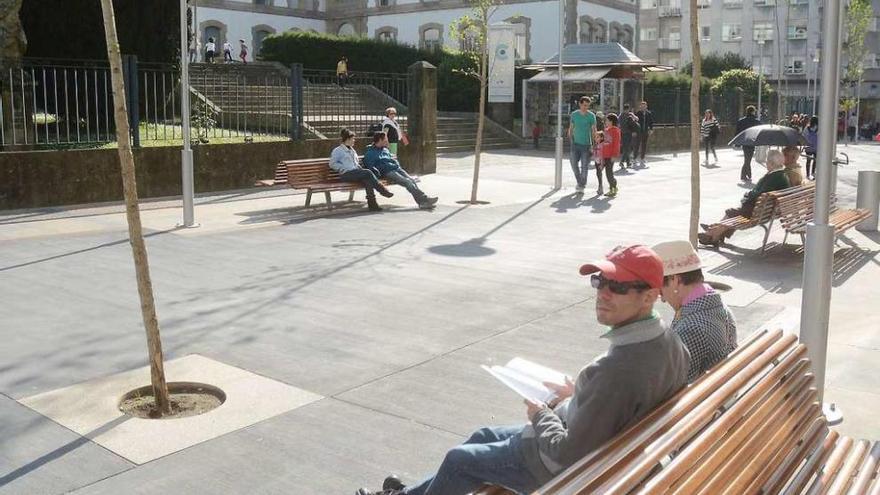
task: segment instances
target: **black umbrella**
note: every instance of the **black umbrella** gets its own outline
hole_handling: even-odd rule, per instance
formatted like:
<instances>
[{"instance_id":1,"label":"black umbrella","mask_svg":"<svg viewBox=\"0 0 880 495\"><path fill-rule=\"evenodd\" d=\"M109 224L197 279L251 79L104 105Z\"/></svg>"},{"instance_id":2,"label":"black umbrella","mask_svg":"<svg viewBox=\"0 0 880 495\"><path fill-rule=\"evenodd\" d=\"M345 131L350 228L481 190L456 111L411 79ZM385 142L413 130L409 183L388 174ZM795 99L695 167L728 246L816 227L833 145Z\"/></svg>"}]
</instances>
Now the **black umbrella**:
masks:
<instances>
[{"instance_id":1,"label":"black umbrella","mask_svg":"<svg viewBox=\"0 0 880 495\"><path fill-rule=\"evenodd\" d=\"M796 129L789 127L769 124L750 127L737 135L730 141L729 145L734 146L774 146L803 145L807 143L804 138Z\"/></svg>"}]
</instances>

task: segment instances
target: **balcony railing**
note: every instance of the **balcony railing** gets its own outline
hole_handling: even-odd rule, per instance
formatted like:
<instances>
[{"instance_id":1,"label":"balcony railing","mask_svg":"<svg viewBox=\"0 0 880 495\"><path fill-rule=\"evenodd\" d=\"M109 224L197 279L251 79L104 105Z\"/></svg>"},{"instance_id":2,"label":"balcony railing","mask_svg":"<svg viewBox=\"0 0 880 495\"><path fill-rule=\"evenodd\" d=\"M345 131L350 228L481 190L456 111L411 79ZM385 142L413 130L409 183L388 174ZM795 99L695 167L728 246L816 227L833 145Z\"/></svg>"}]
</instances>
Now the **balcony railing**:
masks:
<instances>
[{"instance_id":1,"label":"balcony railing","mask_svg":"<svg viewBox=\"0 0 880 495\"><path fill-rule=\"evenodd\" d=\"M742 35L740 34L736 34L734 35L728 35L722 36L722 41L725 42L738 42L742 41Z\"/></svg>"},{"instance_id":2,"label":"balcony railing","mask_svg":"<svg viewBox=\"0 0 880 495\"><path fill-rule=\"evenodd\" d=\"M723 4L725 8L732 9L738 9L742 8L743 3L742 0L724 0Z\"/></svg>"},{"instance_id":3,"label":"balcony railing","mask_svg":"<svg viewBox=\"0 0 880 495\"><path fill-rule=\"evenodd\" d=\"M754 6L759 7L772 7L776 5L776 0L754 0Z\"/></svg>"},{"instance_id":4,"label":"balcony railing","mask_svg":"<svg viewBox=\"0 0 880 495\"><path fill-rule=\"evenodd\" d=\"M681 50L681 39L674 39L662 38L658 40L658 49L665 50Z\"/></svg>"},{"instance_id":5,"label":"balcony railing","mask_svg":"<svg viewBox=\"0 0 880 495\"><path fill-rule=\"evenodd\" d=\"M806 27L796 27L798 28L789 29L787 36L788 40L804 40L808 38L808 33Z\"/></svg>"},{"instance_id":6,"label":"balcony railing","mask_svg":"<svg viewBox=\"0 0 880 495\"><path fill-rule=\"evenodd\" d=\"M659 17L679 17L682 15L681 11L681 7L678 5L670 5L668 6L660 6L658 14Z\"/></svg>"},{"instance_id":7,"label":"balcony railing","mask_svg":"<svg viewBox=\"0 0 880 495\"><path fill-rule=\"evenodd\" d=\"M806 72L805 67L801 66L787 66L783 72L787 75L804 75Z\"/></svg>"}]
</instances>

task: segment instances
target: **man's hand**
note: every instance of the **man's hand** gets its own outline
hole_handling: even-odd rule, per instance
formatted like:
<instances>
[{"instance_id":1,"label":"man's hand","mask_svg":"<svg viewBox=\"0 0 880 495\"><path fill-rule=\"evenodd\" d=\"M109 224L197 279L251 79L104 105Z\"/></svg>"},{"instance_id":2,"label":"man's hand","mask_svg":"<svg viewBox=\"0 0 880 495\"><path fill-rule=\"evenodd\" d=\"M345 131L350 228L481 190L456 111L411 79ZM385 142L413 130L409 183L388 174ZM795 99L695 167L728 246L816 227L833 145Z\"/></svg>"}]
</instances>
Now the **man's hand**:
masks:
<instances>
[{"instance_id":1,"label":"man's hand","mask_svg":"<svg viewBox=\"0 0 880 495\"><path fill-rule=\"evenodd\" d=\"M530 422L533 421L535 415L540 411L548 407L547 405L542 402L536 401L529 399L525 399L524 402L527 406L527 416Z\"/></svg>"},{"instance_id":2,"label":"man's hand","mask_svg":"<svg viewBox=\"0 0 880 495\"><path fill-rule=\"evenodd\" d=\"M560 403L563 400L572 396L574 392L575 385L570 376L565 376L565 384L560 384L553 382L543 382L544 386L555 392L556 398L551 402L550 407L554 407Z\"/></svg>"}]
</instances>

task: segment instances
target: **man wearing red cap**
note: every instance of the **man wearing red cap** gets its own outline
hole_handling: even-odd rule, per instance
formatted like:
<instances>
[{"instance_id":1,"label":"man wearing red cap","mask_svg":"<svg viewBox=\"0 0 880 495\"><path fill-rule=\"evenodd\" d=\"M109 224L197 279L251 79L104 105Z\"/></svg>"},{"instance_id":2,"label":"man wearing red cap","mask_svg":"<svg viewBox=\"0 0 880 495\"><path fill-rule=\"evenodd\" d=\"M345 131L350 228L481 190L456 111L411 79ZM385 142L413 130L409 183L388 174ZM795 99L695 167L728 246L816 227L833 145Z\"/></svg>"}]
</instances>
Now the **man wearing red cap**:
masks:
<instances>
[{"instance_id":1,"label":"man wearing red cap","mask_svg":"<svg viewBox=\"0 0 880 495\"><path fill-rule=\"evenodd\" d=\"M556 398L550 405L526 400L528 424L509 427L488 427L477 430L465 443L450 450L436 474L415 485L405 486L394 476L387 477L381 491L357 490L356 495L464 495L475 491L484 483L501 485L518 493L530 493L640 419L686 384L689 361L688 350L653 310L663 284L663 263L656 253L646 246L617 247L602 260L581 266L580 274L589 275L592 287L596 289L596 319L611 329L601 336L610 342L609 350L580 371L576 381L566 380L566 384L544 384L556 390Z\"/></svg>"}]
</instances>

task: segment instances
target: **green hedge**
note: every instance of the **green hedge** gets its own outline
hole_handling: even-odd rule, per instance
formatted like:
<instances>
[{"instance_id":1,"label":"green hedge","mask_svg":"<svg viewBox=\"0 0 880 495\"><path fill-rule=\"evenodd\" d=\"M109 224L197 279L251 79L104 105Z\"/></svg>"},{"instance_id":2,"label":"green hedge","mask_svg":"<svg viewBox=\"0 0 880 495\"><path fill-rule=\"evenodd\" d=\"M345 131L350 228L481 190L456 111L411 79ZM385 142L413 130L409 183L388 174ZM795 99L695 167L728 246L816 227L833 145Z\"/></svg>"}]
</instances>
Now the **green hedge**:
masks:
<instances>
[{"instance_id":1,"label":"green hedge","mask_svg":"<svg viewBox=\"0 0 880 495\"><path fill-rule=\"evenodd\" d=\"M296 31L266 37L261 47L261 60L280 62L287 66L294 63L302 63L305 69L324 70L335 70L337 61L343 56L347 57L349 70L354 73L363 72L405 73L410 65L421 60L427 61L438 68L438 110L475 112L478 108L479 88L475 79L456 73L455 69L468 68L471 63L468 58L460 54L443 51L436 52L419 49L408 45L357 37L340 37L326 34Z\"/></svg>"}]
</instances>

